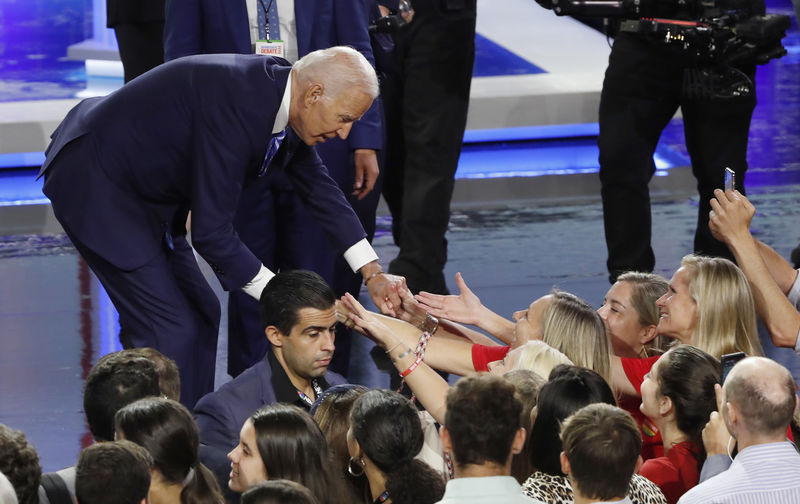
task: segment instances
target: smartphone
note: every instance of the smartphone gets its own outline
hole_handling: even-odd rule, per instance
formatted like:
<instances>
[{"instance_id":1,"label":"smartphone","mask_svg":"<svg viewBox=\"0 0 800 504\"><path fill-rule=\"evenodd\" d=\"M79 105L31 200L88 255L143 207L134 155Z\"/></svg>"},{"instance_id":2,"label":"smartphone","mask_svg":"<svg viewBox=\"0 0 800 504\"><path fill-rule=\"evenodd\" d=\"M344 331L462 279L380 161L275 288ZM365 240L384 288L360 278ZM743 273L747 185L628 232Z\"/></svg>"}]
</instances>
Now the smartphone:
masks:
<instances>
[{"instance_id":1,"label":"smartphone","mask_svg":"<svg viewBox=\"0 0 800 504\"><path fill-rule=\"evenodd\" d=\"M735 352L737 353L724 354L721 358L721 379L720 383L723 384L728 374L735 364L746 357L743 352Z\"/></svg>"},{"instance_id":2,"label":"smartphone","mask_svg":"<svg viewBox=\"0 0 800 504\"><path fill-rule=\"evenodd\" d=\"M735 173L731 168L725 167L724 186L724 191L733 190L735 189Z\"/></svg>"}]
</instances>

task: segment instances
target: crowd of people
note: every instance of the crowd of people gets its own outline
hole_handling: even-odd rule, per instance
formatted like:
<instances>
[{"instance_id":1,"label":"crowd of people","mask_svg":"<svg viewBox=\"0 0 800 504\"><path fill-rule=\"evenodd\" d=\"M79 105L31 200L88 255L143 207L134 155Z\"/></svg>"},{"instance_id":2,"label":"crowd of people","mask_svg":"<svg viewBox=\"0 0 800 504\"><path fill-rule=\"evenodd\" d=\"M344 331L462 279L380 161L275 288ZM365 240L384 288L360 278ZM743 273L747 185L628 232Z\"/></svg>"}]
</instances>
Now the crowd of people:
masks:
<instances>
[{"instance_id":1,"label":"crowd of people","mask_svg":"<svg viewBox=\"0 0 800 504\"><path fill-rule=\"evenodd\" d=\"M457 295L449 295L443 276L450 194L465 123L474 50L475 0L415 1L416 21L393 39L395 72L378 80L380 39L370 35L368 2L329 2L305 9L299 0L276 17L277 0L215 10L216 3L167 2L165 51L167 61L108 96L80 102L57 129L40 173L58 221L108 292L119 312L126 349L101 357L85 380L84 411L93 440L72 467L43 475L37 454L23 433L0 425L0 504L273 504L591 503L800 502L800 456L792 443L797 434L797 386L788 370L764 357L755 322L760 318L776 345L800 350L800 281L796 270L748 231L755 209L738 190L714 191L714 199L702 202L696 249L716 256L687 254L670 280L631 268L653 270L648 213L624 235L607 231L612 286L598 310L572 293L556 289L536 299L523 299L512 321L486 308L459 273ZM353 331L373 340L400 386L397 392L348 383L347 365L334 366L338 336ZM220 308L193 256L202 255L229 292L230 381L213 391ZM378 189L378 163L385 163L383 191L394 217L393 236L401 251L385 274L371 245ZM606 220L632 203L614 195L622 178L610 169L623 141L609 136L601 119L601 173ZM618 68L614 54L600 113L629 96L613 86ZM263 42L274 43L286 60L250 54ZM366 310L357 297L362 282L381 314ZM743 357L723 380L721 358L735 352ZM406 2L380 2L379 16L399 8ZM699 171L705 200L716 182ZM643 171L625 168L641 159L615 165L642 180ZM749 123L750 101L741 115Z\"/></svg>"},{"instance_id":2,"label":"crowd of people","mask_svg":"<svg viewBox=\"0 0 800 504\"><path fill-rule=\"evenodd\" d=\"M192 411L180 403L180 373L176 363L152 348L127 349L103 356L86 376L83 411L95 442L81 452L75 466L43 475L36 452L21 432L0 425L0 495L4 504L139 504L396 503L619 503L800 502L800 456L792 441L799 434L797 385L788 370L764 356L756 331L756 318L762 319L777 346L796 346L800 328L798 272L748 231L755 208L738 191L718 192L711 206L710 229L731 248L742 268L727 259L687 255L669 282L654 274L629 272L619 276L597 311L571 293L553 290L507 320L487 309L459 275L459 295L416 294L402 288L394 317L369 311L350 293L338 299L320 275L299 269L276 274L259 299L263 336L271 343L266 358L200 400ZM399 392L347 383L347 378L328 371L340 324L361 333L386 352L404 385ZM721 357L736 352L745 354L723 378ZM437 370L464 375L452 386Z\"/></svg>"}]
</instances>

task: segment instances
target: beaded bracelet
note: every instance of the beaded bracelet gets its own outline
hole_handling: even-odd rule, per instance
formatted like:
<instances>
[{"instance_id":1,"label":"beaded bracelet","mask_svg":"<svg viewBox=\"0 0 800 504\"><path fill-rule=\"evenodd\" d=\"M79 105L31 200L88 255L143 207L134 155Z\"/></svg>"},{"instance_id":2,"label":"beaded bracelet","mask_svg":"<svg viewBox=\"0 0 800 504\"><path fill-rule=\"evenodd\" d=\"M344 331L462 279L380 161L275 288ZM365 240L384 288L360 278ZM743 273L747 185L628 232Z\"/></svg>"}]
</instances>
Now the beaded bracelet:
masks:
<instances>
[{"instance_id":1,"label":"beaded bracelet","mask_svg":"<svg viewBox=\"0 0 800 504\"><path fill-rule=\"evenodd\" d=\"M423 360L428 341L429 341L432 335L428 332L423 332L417 345L415 350L416 358L414 362L404 371L399 373L401 378L402 378L400 386L397 391L399 393L401 392L405 384L404 378L417 368ZM403 353L396 359L392 362L397 362L410 353L410 348L408 351ZM412 400L413 402L414 395L412 395Z\"/></svg>"},{"instance_id":2,"label":"beaded bracelet","mask_svg":"<svg viewBox=\"0 0 800 504\"><path fill-rule=\"evenodd\" d=\"M400 373L400 378L404 378L414 371L422 361L423 360L421 356L418 356L412 364L404 371Z\"/></svg>"},{"instance_id":3,"label":"beaded bracelet","mask_svg":"<svg viewBox=\"0 0 800 504\"><path fill-rule=\"evenodd\" d=\"M423 357L427 347L428 342L432 336L430 332L425 331L421 334L420 339L415 349L415 353L420 359Z\"/></svg>"}]
</instances>

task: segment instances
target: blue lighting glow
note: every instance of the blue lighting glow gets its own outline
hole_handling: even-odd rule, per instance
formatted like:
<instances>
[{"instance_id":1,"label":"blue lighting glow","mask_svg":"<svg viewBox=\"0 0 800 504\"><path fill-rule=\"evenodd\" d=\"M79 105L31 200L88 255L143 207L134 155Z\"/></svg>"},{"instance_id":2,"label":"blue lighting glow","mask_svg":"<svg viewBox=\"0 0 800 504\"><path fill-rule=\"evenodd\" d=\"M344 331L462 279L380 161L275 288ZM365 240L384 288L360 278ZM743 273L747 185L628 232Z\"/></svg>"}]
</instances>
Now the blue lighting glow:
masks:
<instances>
[{"instance_id":1,"label":"blue lighting glow","mask_svg":"<svg viewBox=\"0 0 800 504\"><path fill-rule=\"evenodd\" d=\"M35 180L36 172L31 170L16 171L0 172L0 186L2 186L2 191L0 191L0 206L11 206L45 204L49 204L49 200L43 195L42 190L43 180Z\"/></svg>"},{"instance_id":2,"label":"blue lighting glow","mask_svg":"<svg viewBox=\"0 0 800 504\"><path fill-rule=\"evenodd\" d=\"M467 130L464 135L464 143L499 142L505 141L534 140L564 138L596 137L599 133L599 125L596 123L552 125L529 126L489 129Z\"/></svg>"},{"instance_id":3,"label":"blue lighting glow","mask_svg":"<svg viewBox=\"0 0 800 504\"><path fill-rule=\"evenodd\" d=\"M0 169L5 168L26 168L40 166L44 163L45 157L43 152L23 152L19 153L0 154Z\"/></svg>"},{"instance_id":4,"label":"blue lighting glow","mask_svg":"<svg viewBox=\"0 0 800 504\"><path fill-rule=\"evenodd\" d=\"M99 333L99 356L118 351L122 349L119 339L120 326L118 320L118 313L102 285L93 275L97 296L98 311L97 309Z\"/></svg>"},{"instance_id":5,"label":"blue lighting glow","mask_svg":"<svg viewBox=\"0 0 800 504\"><path fill-rule=\"evenodd\" d=\"M465 179L480 179L510 177L532 177L546 175L569 175L599 172L598 150L595 138L573 139L575 138L518 142L464 145L459 162L456 178ZM656 168L663 171L676 167L689 166L690 162L689 158L669 147L659 146L654 157Z\"/></svg>"}]
</instances>

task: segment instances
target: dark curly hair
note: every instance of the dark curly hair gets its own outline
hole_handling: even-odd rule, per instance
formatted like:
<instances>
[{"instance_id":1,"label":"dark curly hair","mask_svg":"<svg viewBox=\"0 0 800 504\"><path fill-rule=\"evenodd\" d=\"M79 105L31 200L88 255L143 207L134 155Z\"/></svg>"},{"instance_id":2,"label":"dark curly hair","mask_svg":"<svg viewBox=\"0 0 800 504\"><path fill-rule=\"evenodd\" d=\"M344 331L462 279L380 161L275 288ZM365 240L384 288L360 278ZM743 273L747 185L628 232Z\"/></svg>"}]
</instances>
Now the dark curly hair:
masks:
<instances>
[{"instance_id":1,"label":"dark curly hair","mask_svg":"<svg viewBox=\"0 0 800 504\"><path fill-rule=\"evenodd\" d=\"M356 400L351 413L351 422L352 434L365 454L386 477L386 490L394 504L431 504L439 501L443 497L445 483L442 477L427 464L414 458L422 448L424 437L417 410L408 399L393 391L377 389L368 391Z\"/></svg>"},{"instance_id":2,"label":"dark curly hair","mask_svg":"<svg viewBox=\"0 0 800 504\"><path fill-rule=\"evenodd\" d=\"M38 489L42 474L38 455L33 446L29 444L23 432L12 429L0 423L0 472L6 475L15 490L19 504L38 504Z\"/></svg>"},{"instance_id":3,"label":"dark curly hair","mask_svg":"<svg viewBox=\"0 0 800 504\"><path fill-rule=\"evenodd\" d=\"M491 464L504 465L510 456L513 442L521 426L522 403L516 398L514 385L504 378L492 375L462 377L447 394L447 410L445 418L445 425L452 441L454 461L457 466Z\"/></svg>"},{"instance_id":4,"label":"dark curly hair","mask_svg":"<svg viewBox=\"0 0 800 504\"><path fill-rule=\"evenodd\" d=\"M84 410L91 433L96 441L110 441L114 439L114 415L121 408L140 398L160 395L159 380L155 365L148 359L128 350L123 350L102 356L88 374L85 385L83 398Z\"/></svg>"}]
</instances>

